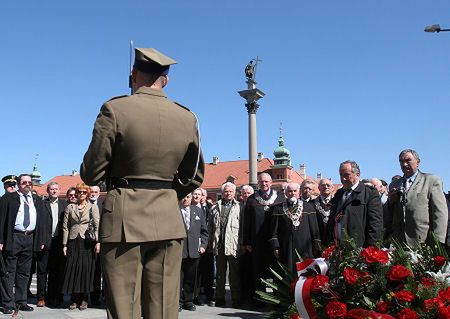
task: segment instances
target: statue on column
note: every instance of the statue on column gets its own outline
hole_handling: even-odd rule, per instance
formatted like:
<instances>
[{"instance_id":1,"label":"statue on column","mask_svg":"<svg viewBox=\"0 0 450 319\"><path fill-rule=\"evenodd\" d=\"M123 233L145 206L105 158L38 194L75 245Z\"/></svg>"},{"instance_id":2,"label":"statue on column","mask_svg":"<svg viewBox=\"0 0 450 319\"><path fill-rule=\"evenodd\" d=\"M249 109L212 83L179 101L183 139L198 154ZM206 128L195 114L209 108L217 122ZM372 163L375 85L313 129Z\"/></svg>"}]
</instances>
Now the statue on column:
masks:
<instances>
[{"instance_id":1,"label":"statue on column","mask_svg":"<svg viewBox=\"0 0 450 319\"><path fill-rule=\"evenodd\" d=\"M245 68L245 75L248 81L254 81L255 77L255 73L256 63L254 65L255 60L251 60L247 65Z\"/></svg>"}]
</instances>

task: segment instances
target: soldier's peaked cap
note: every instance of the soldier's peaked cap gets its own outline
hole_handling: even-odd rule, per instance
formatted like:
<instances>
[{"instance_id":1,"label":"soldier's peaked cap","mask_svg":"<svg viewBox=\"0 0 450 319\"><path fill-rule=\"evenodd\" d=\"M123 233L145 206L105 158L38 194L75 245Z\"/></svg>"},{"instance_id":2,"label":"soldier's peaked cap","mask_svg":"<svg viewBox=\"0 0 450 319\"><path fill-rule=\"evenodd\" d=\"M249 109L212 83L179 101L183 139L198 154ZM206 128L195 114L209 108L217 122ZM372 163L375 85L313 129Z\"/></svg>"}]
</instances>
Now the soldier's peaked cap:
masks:
<instances>
[{"instance_id":1,"label":"soldier's peaked cap","mask_svg":"<svg viewBox=\"0 0 450 319\"><path fill-rule=\"evenodd\" d=\"M164 75L168 74L169 69L170 65L176 64L177 62L164 54L153 48L135 48L135 62L134 67L139 70L143 72L159 75Z\"/></svg>"},{"instance_id":2,"label":"soldier's peaked cap","mask_svg":"<svg viewBox=\"0 0 450 319\"><path fill-rule=\"evenodd\" d=\"M9 175L5 176L0 180L4 183L16 184L17 182L17 177L14 175Z\"/></svg>"}]
</instances>

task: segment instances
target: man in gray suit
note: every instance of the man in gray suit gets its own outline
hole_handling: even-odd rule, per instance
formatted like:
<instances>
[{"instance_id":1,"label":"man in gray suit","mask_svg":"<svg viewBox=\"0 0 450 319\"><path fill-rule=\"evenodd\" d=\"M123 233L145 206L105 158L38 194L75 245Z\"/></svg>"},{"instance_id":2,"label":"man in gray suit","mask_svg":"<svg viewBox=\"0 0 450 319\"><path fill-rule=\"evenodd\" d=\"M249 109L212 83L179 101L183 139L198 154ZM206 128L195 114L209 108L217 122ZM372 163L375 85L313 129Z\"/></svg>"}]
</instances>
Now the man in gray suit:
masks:
<instances>
[{"instance_id":1,"label":"man in gray suit","mask_svg":"<svg viewBox=\"0 0 450 319\"><path fill-rule=\"evenodd\" d=\"M411 246L415 246L423 242L432 242L431 232L433 232L438 240L442 243L445 243L448 218L448 212L444 195L441 179L437 176L420 172L418 168L420 163L419 153L411 149L405 149L400 153L399 158L400 166L404 174L403 177L397 180L392 183L388 201L388 206L392 220L389 224L393 226L387 229L389 235L401 242Z\"/></svg>"}]
</instances>

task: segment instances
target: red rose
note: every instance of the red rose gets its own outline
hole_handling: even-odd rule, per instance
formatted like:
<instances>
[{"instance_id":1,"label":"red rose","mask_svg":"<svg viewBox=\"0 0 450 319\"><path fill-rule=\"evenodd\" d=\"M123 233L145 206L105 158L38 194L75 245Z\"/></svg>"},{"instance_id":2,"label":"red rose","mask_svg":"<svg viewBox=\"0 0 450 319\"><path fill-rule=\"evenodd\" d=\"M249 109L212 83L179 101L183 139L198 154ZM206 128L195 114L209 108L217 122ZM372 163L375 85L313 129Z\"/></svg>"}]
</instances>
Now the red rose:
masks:
<instances>
[{"instance_id":1,"label":"red rose","mask_svg":"<svg viewBox=\"0 0 450 319\"><path fill-rule=\"evenodd\" d=\"M428 288L433 286L435 283L435 282L432 278L428 277L422 277L421 284L422 282L422 285Z\"/></svg>"},{"instance_id":2,"label":"red rose","mask_svg":"<svg viewBox=\"0 0 450 319\"><path fill-rule=\"evenodd\" d=\"M446 306L448 307L442 307L438 309L438 318L441 319L450 319L450 306Z\"/></svg>"},{"instance_id":3,"label":"red rose","mask_svg":"<svg viewBox=\"0 0 450 319\"><path fill-rule=\"evenodd\" d=\"M295 292L295 288L299 278L298 277L296 278L291 282L290 287L290 292L293 293Z\"/></svg>"},{"instance_id":4,"label":"red rose","mask_svg":"<svg viewBox=\"0 0 450 319\"><path fill-rule=\"evenodd\" d=\"M368 278L368 273L366 272L361 272L353 268L349 267L348 267L344 269L343 275L347 284L352 285L364 280L364 279Z\"/></svg>"},{"instance_id":5,"label":"red rose","mask_svg":"<svg viewBox=\"0 0 450 319\"><path fill-rule=\"evenodd\" d=\"M443 256L438 256L434 257L434 262L435 266L444 266L446 262L446 258Z\"/></svg>"},{"instance_id":6,"label":"red rose","mask_svg":"<svg viewBox=\"0 0 450 319\"><path fill-rule=\"evenodd\" d=\"M396 265L392 267L387 274L387 278L391 281L396 282L400 282L406 279L407 277L412 276L412 272L409 269L402 265Z\"/></svg>"},{"instance_id":7,"label":"red rose","mask_svg":"<svg viewBox=\"0 0 450 319\"><path fill-rule=\"evenodd\" d=\"M438 294L439 298L447 305L449 305L450 303L450 287L445 288L447 289L442 289Z\"/></svg>"},{"instance_id":8,"label":"red rose","mask_svg":"<svg viewBox=\"0 0 450 319\"><path fill-rule=\"evenodd\" d=\"M364 257L366 262L369 263L375 263L377 262L385 264L389 261L389 256L387 252L373 246L371 246L361 251L361 256Z\"/></svg>"},{"instance_id":9,"label":"red rose","mask_svg":"<svg viewBox=\"0 0 450 319\"><path fill-rule=\"evenodd\" d=\"M291 313L290 319L301 319L301 318L298 313L293 313L292 315Z\"/></svg>"},{"instance_id":10,"label":"red rose","mask_svg":"<svg viewBox=\"0 0 450 319\"><path fill-rule=\"evenodd\" d=\"M344 319L347 313L347 308L346 304L335 300L329 302L326 306L325 311L327 315L330 319Z\"/></svg>"},{"instance_id":11,"label":"red rose","mask_svg":"<svg viewBox=\"0 0 450 319\"><path fill-rule=\"evenodd\" d=\"M328 284L329 280L328 276L324 275L317 275L313 280L311 284L311 292L314 293L321 293L327 284Z\"/></svg>"},{"instance_id":12,"label":"red rose","mask_svg":"<svg viewBox=\"0 0 450 319\"><path fill-rule=\"evenodd\" d=\"M395 293L394 294L394 298L399 302L410 302L414 300L415 299L415 295L411 292L406 290L402 290Z\"/></svg>"},{"instance_id":13,"label":"red rose","mask_svg":"<svg viewBox=\"0 0 450 319\"><path fill-rule=\"evenodd\" d=\"M397 313L397 319L419 319L419 317L417 313L413 310L409 308L406 308Z\"/></svg>"},{"instance_id":14,"label":"red rose","mask_svg":"<svg viewBox=\"0 0 450 319\"><path fill-rule=\"evenodd\" d=\"M328 247L322 252L321 257L327 259L329 259L331 255L334 251L336 246L334 245L332 245Z\"/></svg>"},{"instance_id":15,"label":"red rose","mask_svg":"<svg viewBox=\"0 0 450 319\"><path fill-rule=\"evenodd\" d=\"M434 298L428 299L423 302L423 310L427 312L438 308L444 307L444 304L440 298L436 297Z\"/></svg>"},{"instance_id":16,"label":"red rose","mask_svg":"<svg viewBox=\"0 0 450 319\"><path fill-rule=\"evenodd\" d=\"M381 300L376 304L376 308L378 312L382 313L386 313L391 305L392 305L391 302L389 302Z\"/></svg>"}]
</instances>

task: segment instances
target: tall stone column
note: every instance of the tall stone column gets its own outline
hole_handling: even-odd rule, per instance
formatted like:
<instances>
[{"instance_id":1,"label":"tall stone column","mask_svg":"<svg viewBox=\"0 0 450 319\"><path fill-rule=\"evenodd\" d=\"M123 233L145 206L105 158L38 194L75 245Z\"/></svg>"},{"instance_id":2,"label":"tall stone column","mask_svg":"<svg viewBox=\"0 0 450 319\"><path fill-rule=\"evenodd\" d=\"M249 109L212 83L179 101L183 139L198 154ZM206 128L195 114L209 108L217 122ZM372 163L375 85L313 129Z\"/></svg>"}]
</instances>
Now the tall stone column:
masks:
<instances>
[{"instance_id":1,"label":"tall stone column","mask_svg":"<svg viewBox=\"0 0 450 319\"><path fill-rule=\"evenodd\" d=\"M248 133L249 155L249 184L255 189L257 185L257 138L256 115L259 106L260 105L256 102L266 94L257 88L256 89L255 73L257 64L259 60L258 58L249 62L245 70L247 81L248 89L238 92L246 101L245 105L248 113Z\"/></svg>"}]
</instances>

